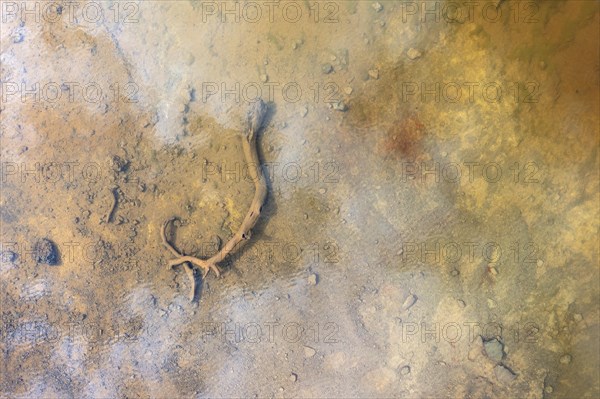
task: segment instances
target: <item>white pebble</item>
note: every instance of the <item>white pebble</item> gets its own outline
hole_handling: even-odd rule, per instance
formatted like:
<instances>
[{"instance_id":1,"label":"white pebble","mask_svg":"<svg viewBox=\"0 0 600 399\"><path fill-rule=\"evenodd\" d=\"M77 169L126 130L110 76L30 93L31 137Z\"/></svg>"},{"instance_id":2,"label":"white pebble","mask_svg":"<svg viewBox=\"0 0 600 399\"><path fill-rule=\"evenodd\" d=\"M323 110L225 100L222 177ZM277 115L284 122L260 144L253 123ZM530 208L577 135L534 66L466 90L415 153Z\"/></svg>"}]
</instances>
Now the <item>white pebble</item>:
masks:
<instances>
[{"instance_id":1,"label":"white pebble","mask_svg":"<svg viewBox=\"0 0 600 399\"><path fill-rule=\"evenodd\" d=\"M419 50L412 48L411 48L407 51L407 55L409 59L414 60L422 56L422 54Z\"/></svg>"},{"instance_id":2,"label":"white pebble","mask_svg":"<svg viewBox=\"0 0 600 399\"><path fill-rule=\"evenodd\" d=\"M315 356L316 352L317 351L313 348L306 346L304 348L304 353L305 357L309 358Z\"/></svg>"},{"instance_id":3,"label":"white pebble","mask_svg":"<svg viewBox=\"0 0 600 399\"><path fill-rule=\"evenodd\" d=\"M372 8L377 12L379 12L383 10L383 6L378 2L376 2L372 4Z\"/></svg>"}]
</instances>

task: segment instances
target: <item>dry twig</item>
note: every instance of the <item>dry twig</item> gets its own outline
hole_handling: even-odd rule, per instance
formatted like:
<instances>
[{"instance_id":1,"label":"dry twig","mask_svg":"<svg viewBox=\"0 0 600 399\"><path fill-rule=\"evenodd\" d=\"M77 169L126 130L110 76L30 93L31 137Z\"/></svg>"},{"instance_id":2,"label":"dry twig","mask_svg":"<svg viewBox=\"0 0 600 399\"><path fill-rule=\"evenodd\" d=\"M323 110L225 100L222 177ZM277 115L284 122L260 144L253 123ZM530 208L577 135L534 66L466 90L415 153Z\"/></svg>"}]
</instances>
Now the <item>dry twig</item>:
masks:
<instances>
[{"instance_id":1,"label":"dry twig","mask_svg":"<svg viewBox=\"0 0 600 399\"><path fill-rule=\"evenodd\" d=\"M206 260L191 256L186 256L175 249L168 241L166 235L166 230L169 224L177 218L171 218L164 223L161 230L161 236L163 243L176 258L168 261L169 268L185 263L186 272L190 278L191 284L191 300L195 300L196 286L196 280L194 274L194 267L203 270L202 280L212 270L216 276L220 276L220 270L217 265L241 243L250 239L251 231L260 216L267 193L266 180L259 162L257 150L257 135L263 123L267 110L267 106L261 99L253 103L248 113L246 124L242 139L242 145L250 176L255 184L255 194L247 214L239 229L229 241L220 249L218 253Z\"/></svg>"}]
</instances>

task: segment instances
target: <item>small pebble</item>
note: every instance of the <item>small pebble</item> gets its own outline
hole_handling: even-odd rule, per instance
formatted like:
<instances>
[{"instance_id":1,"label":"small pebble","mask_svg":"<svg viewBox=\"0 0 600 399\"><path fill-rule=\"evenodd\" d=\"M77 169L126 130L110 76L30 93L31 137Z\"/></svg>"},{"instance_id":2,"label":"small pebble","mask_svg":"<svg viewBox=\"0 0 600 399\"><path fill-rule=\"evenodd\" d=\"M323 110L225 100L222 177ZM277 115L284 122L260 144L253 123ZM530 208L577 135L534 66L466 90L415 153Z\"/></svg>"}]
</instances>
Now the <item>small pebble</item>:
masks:
<instances>
[{"instance_id":1,"label":"small pebble","mask_svg":"<svg viewBox=\"0 0 600 399\"><path fill-rule=\"evenodd\" d=\"M402 306L403 311L404 310L407 310L411 308L416 302L417 301L417 297L416 296L411 294L405 300Z\"/></svg>"},{"instance_id":2,"label":"small pebble","mask_svg":"<svg viewBox=\"0 0 600 399\"><path fill-rule=\"evenodd\" d=\"M37 263L41 264L54 265L58 265L58 252L56 246L53 242L46 238L40 240L36 243L34 247L35 259Z\"/></svg>"},{"instance_id":3,"label":"small pebble","mask_svg":"<svg viewBox=\"0 0 600 399\"><path fill-rule=\"evenodd\" d=\"M453 269L451 272L451 275L454 277L458 276L460 274L458 270L457 269Z\"/></svg>"},{"instance_id":4,"label":"small pebble","mask_svg":"<svg viewBox=\"0 0 600 399\"><path fill-rule=\"evenodd\" d=\"M17 33L13 38L13 43L20 43L24 41L24 35L21 33Z\"/></svg>"},{"instance_id":5,"label":"small pebble","mask_svg":"<svg viewBox=\"0 0 600 399\"><path fill-rule=\"evenodd\" d=\"M321 194L325 194L327 190L326 188L322 188L317 191Z\"/></svg>"},{"instance_id":6,"label":"small pebble","mask_svg":"<svg viewBox=\"0 0 600 399\"><path fill-rule=\"evenodd\" d=\"M112 165L113 171L119 173L126 172L129 166L129 161L122 158L115 154L112 158ZM180 151L184 151L181 148L177 150Z\"/></svg>"},{"instance_id":7,"label":"small pebble","mask_svg":"<svg viewBox=\"0 0 600 399\"><path fill-rule=\"evenodd\" d=\"M378 69L370 69L368 72L369 77L375 80L377 80L379 77L379 73Z\"/></svg>"},{"instance_id":8,"label":"small pebble","mask_svg":"<svg viewBox=\"0 0 600 399\"><path fill-rule=\"evenodd\" d=\"M376 2L372 4L372 8L377 12L381 12L383 10L383 6L378 2Z\"/></svg>"},{"instance_id":9,"label":"small pebble","mask_svg":"<svg viewBox=\"0 0 600 399\"><path fill-rule=\"evenodd\" d=\"M333 109L338 111L343 112L347 111L348 107L347 106L343 101L341 101L333 103Z\"/></svg>"},{"instance_id":10,"label":"small pebble","mask_svg":"<svg viewBox=\"0 0 600 399\"><path fill-rule=\"evenodd\" d=\"M563 364L570 364L572 360L572 359L571 355L567 354L564 354L560 359L560 363Z\"/></svg>"},{"instance_id":11,"label":"small pebble","mask_svg":"<svg viewBox=\"0 0 600 399\"><path fill-rule=\"evenodd\" d=\"M492 275L496 275L498 274L498 270L494 267L491 267L489 270Z\"/></svg>"},{"instance_id":12,"label":"small pebble","mask_svg":"<svg viewBox=\"0 0 600 399\"><path fill-rule=\"evenodd\" d=\"M309 275L307 279L308 283L313 286L317 285L318 281L318 277L317 275L313 273L314 274Z\"/></svg>"},{"instance_id":13,"label":"small pebble","mask_svg":"<svg viewBox=\"0 0 600 399\"><path fill-rule=\"evenodd\" d=\"M465 308L466 307L466 303L462 300L459 299L457 302L458 302L458 304L461 308Z\"/></svg>"},{"instance_id":14,"label":"small pebble","mask_svg":"<svg viewBox=\"0 0 600 399\"><path fill-rule=\"evenodd\" d=\"M499 382L503 383L504 384L508 384L512 382L516 377L516 375L509 369L504 366L499 364L494 369L494 373Z\"/></svg>"},{"instance_id":15,"label":"small pebble","mask_svg":"<svg viewBox=\"0 0 600 399\"><path fill-rule=\"evenodd\" d=\"M402 367L400 371L401 375L406 375L410 374L411 368L410 370L410 366L405 366L403 367Z\"/></svg>"},{"instance_id":16,"label":"small pebble","mask_svg":"<svg viewBox=\"0 0 600 399\"><path fill-rule=\"evenodd\" d=\"M574 321L579 322L583 320L583 316L581 314L577 313L573 316Z\"/></svg>"},{"instance_id":17,"label":"small pebble","mask_svg":"<svg viewBox=\"0 0 600 399\"><path fill-rule=\"evenodd\" d=\"M304 349L304 354L306 358L310 358L316 355L316 350L315 349L311 347L305 346Z\"/></svg>"},{"instance_id":18,"label":"small pebble","mask_svg":"<svg viewBox=\"0 0 600 399\"><path fill-rule=\"evenodd\" d=\"M545 387L544 391L549 394L553 393L553 387L549 385Z\"/></svg>"},{"instance_id":19,"label":"small pebble","mask_svg":"<svg viewBox=\"0 0 600 399\"><path fill-rule=\"evenodd\" d=\"M501 342L496 339L492 339L484 342L484 349L487 356L492 360L496 362L502 361L504 354L504 349L503 351L504 346Z\"/></svg>"},{"instance_id":20,"label":"small pebble","mask_svg":"<svg viewBox=\"0 0 600 399\"><path fill-rule=\"evenodd\" d=\"M267 74L261 74L260 76L260 80L264 83L268 82L268 78L269 79Z\"/></svg>"},{"instance_id":21,"label":"small pebble","mask_svg":"<svg viewBox=\"0 0 600 399\"><path fill-rule=\"evenodd\" d=\"M325 74L329 74L333 72L333 66L329 63L327 63L322 66L322 72Z\"/></svg>"},{"instance_id":22,"label":"small pebble","mask_svg":"<svg viewBox=\"0 0 600 399\"><path fill-rule=\"evenodd\" d=\"M0 262L6 262L10 263L14 262L17 258L17 253L16 253L13 251L9 250L5 250L0 253Z\"/></svg>"},{"instance_id":23,"label":"small pebble","mask_svg":"<svg viewBox=\"0 0 600 399\"><path fill-rule=\"evenodd\" d=\"M349 86L345 86L347 87L344 87L344 92L348 95L352 94L353 90L353 88Z\"/></svg>"},{"instance_id":24,"label":"small pebble","mask_svg":"<svg viewBox=\"0 0 600 399\"><path fill-rule=\"evenodd\" d=\"M289 378L290 381L292 382L296 382L298 378L297 374L293 373L292 372Z\"/></svg>"},{"instance_id":25,"label":"small pebble","mask_svg":"<svg viewBox=\"0 0 600 399\"><path fill-rule=\"evenodd\" d=\"M422 55L422 54L419 50L412 48L410 48L407 52L407 56L409 59L414 60L421 57Z\"/></svg>"},{"instance_id":26,"label":"small pebble","mask_svg":"<svg viewBox=\"0 0 600 399\"><path fill-rule=\"evenodd\" d=\"M539 259L537 261L537 266L540 267L544 265L544 264L543 260Z\"/></svg>"}]
</instances>

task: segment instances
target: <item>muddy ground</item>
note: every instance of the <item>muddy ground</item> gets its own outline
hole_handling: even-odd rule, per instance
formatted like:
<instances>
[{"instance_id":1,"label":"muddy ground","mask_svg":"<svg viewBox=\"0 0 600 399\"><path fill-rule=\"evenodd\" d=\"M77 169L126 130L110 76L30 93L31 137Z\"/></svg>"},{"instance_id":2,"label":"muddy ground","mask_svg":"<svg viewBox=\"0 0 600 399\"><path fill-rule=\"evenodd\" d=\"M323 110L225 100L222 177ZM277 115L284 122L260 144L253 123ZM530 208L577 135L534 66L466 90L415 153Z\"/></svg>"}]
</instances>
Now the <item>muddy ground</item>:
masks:
<instances>
[{"instance_id":1,"label":"muddy ground","mask_svg":"<svg viewBox=\"0 0 600 399\"><path fill-rule=\"evenodd\" d=\"M1 117L0 262L0 396L21 398L194 397L377 397L562 398L599 396L598 141L599 9L593 1L499 1L474 3L354 1L212 2L203 1L1 2ZM259 137L259 153L268 181L268 198L250 241L222 263L223 276L209 275L202 283L199 301L189 302L190 282L181 266L170 271L165 265L174 256L161 244L160 227L172 215L181 218L170 239L182 253L208 258L234 234L245 215L255 190L241 148L241 127L248 104L260 95L269 105L269 118Z\"/></svg>"}]
</instances>

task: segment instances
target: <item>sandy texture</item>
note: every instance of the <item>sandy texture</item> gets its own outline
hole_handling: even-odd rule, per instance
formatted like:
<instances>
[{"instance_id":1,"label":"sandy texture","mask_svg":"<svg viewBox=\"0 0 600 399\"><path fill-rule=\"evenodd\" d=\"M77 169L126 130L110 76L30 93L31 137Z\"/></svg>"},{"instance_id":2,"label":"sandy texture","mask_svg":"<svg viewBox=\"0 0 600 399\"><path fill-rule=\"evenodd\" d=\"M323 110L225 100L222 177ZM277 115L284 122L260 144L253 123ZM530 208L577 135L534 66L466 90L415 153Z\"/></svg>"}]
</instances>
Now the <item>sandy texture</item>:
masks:
<instances>
[{"instance_id":1,"label":"sandy texture","mask_svg":"<svg viewBox=\"0 0 600 399\"><path fill-rule=\"evenodd\" d=\"M258 2L81 2L77 10L66 4L28 2L30 13L22 14L21 3L1 2L0 77L1 86L0 289L0 397L351 397L562 398L599 396L598 141L599 14L597 1L481 2L461 24L448 20L458 12L444 3L347 1L341 2L284 1L274 6ZM167 270L172 254L161 244L160 227L175 214L182 220L173 239L183 253L208 259L238 231L256 190L244 158L240 135L249 101L259 93L270 106L258 150L267 179L268 197L248 244L222 263L222 277L208 276L202 285L199 303L189 303L190 282L183 269Z\"/></svg>"}]
</instances>

